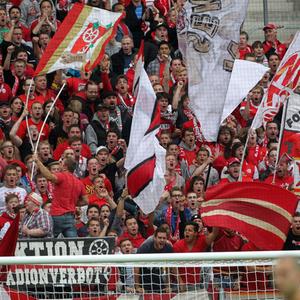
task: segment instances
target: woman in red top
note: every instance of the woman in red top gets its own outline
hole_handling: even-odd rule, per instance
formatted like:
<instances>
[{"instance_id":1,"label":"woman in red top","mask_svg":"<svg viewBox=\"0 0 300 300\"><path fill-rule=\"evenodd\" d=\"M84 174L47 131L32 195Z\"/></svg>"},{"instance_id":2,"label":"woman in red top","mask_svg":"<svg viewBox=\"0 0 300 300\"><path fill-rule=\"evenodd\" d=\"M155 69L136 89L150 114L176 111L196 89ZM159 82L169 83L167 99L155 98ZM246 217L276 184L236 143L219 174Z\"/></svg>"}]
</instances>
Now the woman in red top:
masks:
<instances>
[{"instance_id":1,"label":"woman in red top","mask_svg":"<svg viewBox=\"0 0 300 300\"><path fill-rule=\"evenodd\" d=\"M213 228L212 232L206 235L197 233L199 232L199 225L194 222L190 222L185 225L184 238L176 242L173 247L174 252L179 253L204 252L205 252L210 245L211 245L218 235L218 228ZM201 271L199 267L193 267L189 268L183 267L185 268L179 268L179 276L180 274L179 283L181 285L194 285L192 286L195 290L195 284L200 282L200 271Z\"/></svg>"},{"instance_id":2,"label":"woman in red top","mask_svg":"<svg viewBox=\"0 0 300 300\"><path fill-rule=\"evenodd\" d=\"M232 129L227 126L222 126L220 129L217 141L217 144L214 146L213 153L216 157L216 158L213 163L213 166L220 174L222 170L227 164L228 159L231 157L231 148L232 142L234 138L234 133Z\"/></svg>"},{"instance_id":3,"label":"woman in red top","mask_svg":"<svg viewBox=\"0 0 300 300\"><path fill-rule=\"evenodd\" d=\"M10 106L12 113L12 119L15 123L18 120L22 112L24 105L22 101L18 97L14 97L10 102Z\"/></svg>"}]
</instances>

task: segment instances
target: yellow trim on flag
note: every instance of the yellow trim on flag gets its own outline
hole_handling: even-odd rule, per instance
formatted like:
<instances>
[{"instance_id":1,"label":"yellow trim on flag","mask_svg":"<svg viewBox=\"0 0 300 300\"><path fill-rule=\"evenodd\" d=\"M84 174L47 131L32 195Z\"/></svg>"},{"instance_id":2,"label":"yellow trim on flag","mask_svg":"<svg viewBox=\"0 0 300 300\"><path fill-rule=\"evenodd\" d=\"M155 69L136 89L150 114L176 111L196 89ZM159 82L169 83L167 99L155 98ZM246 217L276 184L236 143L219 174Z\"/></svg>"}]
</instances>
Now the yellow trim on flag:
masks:
<instances>
[{"instance_id":1,"label":"yellow trim on flag","mask_svg":"<svg viewBox=\"0 0 300 300\"><path fill-rule=\"evenodd\" d=\"M201 207L205 207L205 208L213 206L217 206L223 203L232 201L239 202L246 202L251 203L262 206L262 207L267 208L279 214L289 221L290 222L291 222L293 217L289 212L282 208L272 203L262 200L250 198L229 198L227 199L216 199L210 200L201 204Z\"/></svg>"},{"instance_id":2,"label":"yellow trim on flag","mask_svg":"<svg viewBox=\"0 0 300 300\"><path fill-rule=\"evenodd\" d=\"M201 217L208 217L221 215L225 216L229 216L242 221L250 225L252 225L268 231L274 234L284 241L286 240L286 235L280 230L276 227L271 224L252 217L242 214L225 210L216 210L204 213L203 214L202 212Z\"/></svg>"},{"instance_id":3,"label":"yellow trim on flag","mask_svg":"<svg viewBox=\"0 0 300 300\"><path fill-rule=\"evenodd\" d=\"M101 38L100 42L99 43L96 47L94 51L93 52L92 56L90 60L90 64L93 65L94 61L98 58L99 54L104 43L107 39L112 33L113 29L113 27L111 27Z\"/></svg>"},{"instance_id":4,"label":"yellow trim on flag","mask_svg":"<svg viewBox=\"0 0 300 300\"><path fill-rule=\"evenodd\" d=\"M90 14L93 8L89 6L85 6L78 17L76 21L76 22L67 35L53 54L45 67L40 73L48 73L49 70L54 64L62 55L64 51L68 46L75 36L77 36L80 31L81 31L82 27L83 26L79 26L76 24L83 24Z\"/></svg>"}]
</instances>

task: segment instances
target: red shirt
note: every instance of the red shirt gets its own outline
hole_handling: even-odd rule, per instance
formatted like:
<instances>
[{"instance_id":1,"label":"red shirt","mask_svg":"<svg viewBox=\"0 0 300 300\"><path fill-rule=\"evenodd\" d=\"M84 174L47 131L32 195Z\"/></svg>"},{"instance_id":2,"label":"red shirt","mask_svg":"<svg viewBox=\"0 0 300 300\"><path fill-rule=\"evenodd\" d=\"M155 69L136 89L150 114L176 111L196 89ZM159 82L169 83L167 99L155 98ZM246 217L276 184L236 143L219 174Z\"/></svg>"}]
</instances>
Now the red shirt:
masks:
<instances>
[{"instance_id":1,"label":"red shirt","mask_svg":"<svg viewBox=\"0 0 300 300\"><path fill-rule=\"evenodd\" d=\"M289 176L289 175L282 177L280 177L276 175L275 178L275 185L285 189L289 189L290 186L294 183L294 179L293 176ZM271 184L272 184L273 180L273 174L272 174L264 180L266 181L264 182Z\"/></svg>"},{"instance_id":2,"label":"red shirt","mask_svg":"<svg viewBox=\"0 0 300 300\"><path fill-rule=\"evenodd\" d=\"M253 165L258 166L259 162L263 161L267 153L267 151L266 147L261 146L257 145L255 146L250 146L247 148L248 152L247 158L247 162Z\"/></svg>"},{"instance_id":3,"label":"red shirt","mask_svg":"<svg viewBox=\"0 0 300 300\"><path fill-rule=\"evenodd\" d=\"M42 104L43 106L44 102L43 103L42 99L40 99L35 96L33 99L28 99L28 108L29 110L34 102L38 102ZM17 97L22 101L25 106L26 103L26 99L28 97L24 94L20 95Z\"/></svg>"},{"instance_id":4,"label":"red shirt","mask_svg":"<svg viewBox=\"0 0 300 300\"><path fill-rule=\"evenodd\" d=\"M188 164L188 166L195 164L196 160L197 147L196 146L194 150L188 150L181 147L179 147L180 152L179 153L179 160L186 160Z\"/></svg>"},{"instance_id":5,"label":"red shirt","mask_svg":"<svg viewBox=\"0 0 300 300\"><path fill-rule=\"evenodd\" d=\"M36 91L35 96L38 100L40 102L44 104L45 102L49 100L53 100L54 101L56 97L56 95L54 91L50 89L47 89L45 95ZM60 112L64 111L64 107L60 99L57 99L56 104L55 102L55 107L57 107L58 108Z\"/></svg>"},{"instance_id":6,"label":"red shirt","mask_svg":"<svg viewBox=\"0 0 300 300\"><path fill-rule=\"evenodd\" d=\"M26 136L27 131L26 120L23 120L21 123L19 128L16 135L22 139L24 139ZM50 129L49 128L48 124L45 124L42 135L41 136L41 141L44 140L48 139ZM40 132L43 122L42 120L37 123L37 124L33 122L31 118L29 118L28 121L28 126L35 125L37 128L39 132Z\"/></svg>"},{"instance_id":7,"label":"red shirt","mask_svg":"<svg viewBox=\"0 0 300 300\"><path fill-rule=\"evenodd\" d=\"M10 100L12 96L12 92L10 86L8 84L4 83L3 82L0 86L0 102L6 102Z\"/></svg>"},{"instance_id":8,"label":"red shirt","mask_svg":"<svg viewBox=\"0 0 300 300\"><path fill-rule=\"evenodd\" d=\"M54 150L53 157L55 160L59 160L64 151L69 147L69 145L67 141L65 141L57 145L56 149ZM80 154L84 157L89 158L91 157L91 151L88 145L86 144L82 144L82 149Z\"/></svg>"},{"instance_id":9,"label":"red shirt","mask_svg":"<svg viewBox=\"0 0 300 300\"><path fill-rule=\"evenodd\" d=\"M184 238L176 242L173 246L174 253L184 253L199 252L203 252L207 250L206 237L202 234L200 234L197 240L193 246L190 250ZM182 268L179 268L179 273L184 283L192 284L199 283L200 281L200 273L201 269L198 267L191 267L187 268L186 267Z\"/></svg>"},{"instance_id":10,"label":"red shirt","mask_svg":"<svg viewBox=\"0 0 300 300\"><path fill-rule=\"evenodd\" d=\"M281 43L279 40L276 40L274 44L270 43L272 42L265 41L263 42L263 46L264 52L265 54L269 52L272 48L274 48L276 53L278 54L281 60L282 60L287 50L286 45Z\"/></svg>"},{"instance_id":11,"label":"red shirt","mask_svg":"<svg viewBox=\"0 0 300 300\"><path fill-rule=\"evenodd\" d=\"M232 235L234 236L229 236L227 233L222 230L223 231L220 231L218 238L214 241L212 249L213 249L213 252L231 252L238 251L242 248L243 244L243 241L241 237L236 234Z\"/></svg>"},{"instance_id":12,"label":"red shirt","mask_svg":"<svg viewBox=\"0 0 300 300\"><path fill-rule=\"evenodd\" d=\"M85 187L86 193L87 194L89 195L94 194L94 186L92 181L88 176L82 179L81 180ZM112 191L112 186L110 180L104 175L106 174L100 174L99 177L103 178L105 187L107 189L108 193L111 193Z\"/></svg>"},{"instance_id":13,"label":"red shirt","mask_svg":"<svg viewBox=\"0 0 300 300\"><path fill-rule=\"evenodd\" d=\"M79 180L84 184L86 193L88 195L90 195L94 193L94 186L92 181L89 177L89 176L86 177L82 179Z\"/></svg>"},{"instance_id":14,"label":"red shirt","mask_svg":"<svg viewBox=\"0 0 300 300\"><path fill-rule=\"evenodd\" d=\"M119 242L123 240L124 239L129 239L131 241L134 248L139 248L141 245L145 240L141 234L139 233L134 237L127 232L125 232L118 238Z\"/></svg>"},{"instance_id":15,"label":"red shirt","mask_svg":"<svg viewBox=\"0 0 300 300\"><path fill-rule=\"evenodd\" d=\"M88 81L85 79L71 77L66 80L68 89L68 94L71 96L75 94L76 94L81 97L81 94L84 94L85 96L85 88Z\"/></svg>"},{"instance_id":16,"label":"red shirt","mask_svg":"<svg viewBox=\"0 0 300 300\"><path fill-rule=\"evenodd\" d=\"M85 188L82 182L72 174L69 172L60 172L54 174L57 178L57 183L54 184L53 197L50 215L54 216L58 216L62 215L66 213L75 213L75 208L80 197L86 195Z\"/></svg>"},{"instance_id":17,"label":"red shirt","mask_svg":"<svg viewBox=\"0 0 300 300\"><path fill-rule=\"evenodd\" d=\"M88 198L89 204L95 204L99 206L100 209L103 205L108 205L109 207L109 204L108 204L106 199L104 198L100 198L95 194L90 194Z\"/></svg>"},{"instance_id":18,"label":"red shirt","mask_svg":"<svg viewBox=\"0 0 300 300\"><path fill-rule=\"evenodd\" d=\"M252 49L251 46L248 45L244 48L246 49L239 49L239 59L243 59L241 60L245 59L245 55L249 53L252 53Z\"/></svg>"}]
</instances>

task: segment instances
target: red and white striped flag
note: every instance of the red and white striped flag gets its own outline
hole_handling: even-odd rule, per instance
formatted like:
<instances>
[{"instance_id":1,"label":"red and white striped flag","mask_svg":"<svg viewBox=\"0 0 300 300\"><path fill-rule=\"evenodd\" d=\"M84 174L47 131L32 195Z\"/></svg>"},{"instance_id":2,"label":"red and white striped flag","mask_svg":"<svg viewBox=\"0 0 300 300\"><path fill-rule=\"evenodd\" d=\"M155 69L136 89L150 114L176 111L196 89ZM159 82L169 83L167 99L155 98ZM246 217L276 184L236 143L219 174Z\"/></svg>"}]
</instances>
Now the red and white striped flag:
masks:
<instances>
[{"instance_id":1,"label":"red and white striped flag","mask_svg":"<svg viewBox=\"0 0 300 300\"><path fill-rule=\"evenodd\" d=\"M113 37L117 29L117 27L122 17L122 13L116 13L101 9L77 3L75 3L71 10L50 42L45 52L36 69L36 74L44 74L52 72L59 69L66 69L70 68L88 71L93 69L100 61L105 52L105 48L108 43Z\"/></svg>"},{"instance_id":2,"label":"red and white striped flag","mask_svg":"<svg viewBox=\"0 0 300 300\"><path fill-rule=\"evenodd\" d=\"M143 212L147 214L153 211L157 205L164 189L165 183L164 175L165 171L165 149L159 143L157 135L160 125L160 111L156 100L156 96L146 72L142 67L139 82L139 89L136 103L134 109L130 138L125 163L125 167L128 171L127 176L127 186L130 194Z\"/></svg>"},{"instance_id":3,"label":"red and white striped flag","mask_svg":"<svg viewBox=\"0 0 300 300\"><path fill-rule=\"evenodd\" d=\"M259 249L266 250L281 250L285 241L291 223L292 217L296 209L297 203L297 197L292 193L277 186L259 182L235 182L209 189L206 193L207 201L202 204L201 209L201 216L205 225L210 226L221 227L236 230L256 245Z\"/></svg>"},{"instance_id":4,"label":"red and white striped flag","mask_svg":"<svg viewBox=\"0 0 300 300\"><path fill-rule=\"evenodd\" d=\"M256 129L264 125L264 128L267 122L272 121L278 112L282 105L286 100L291 93L297 86L300 76L300 32L297 32L293 40L281 62L278 68L276 73L273 78L267 91L265 94L254 119L251 127Z\"/></svg>"}]
</instances>

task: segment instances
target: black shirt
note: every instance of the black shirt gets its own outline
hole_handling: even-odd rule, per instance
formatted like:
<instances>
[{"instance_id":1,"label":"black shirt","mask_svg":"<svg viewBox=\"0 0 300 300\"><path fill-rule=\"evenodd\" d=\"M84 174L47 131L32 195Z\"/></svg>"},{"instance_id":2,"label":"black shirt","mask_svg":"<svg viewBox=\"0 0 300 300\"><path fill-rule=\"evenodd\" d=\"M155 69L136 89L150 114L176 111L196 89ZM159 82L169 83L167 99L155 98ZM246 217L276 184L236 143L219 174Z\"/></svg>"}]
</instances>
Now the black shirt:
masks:
<instances>
[{"instance_id":1,"label":"black shirt","mask_svg":"<svg viewBox=\"0 0 300 300\"><path fill-rule=\"evenodd\" d=\"M300 250L300 235L294 235L291 229L289 232L283 249L286 250Z\"/></svg>"}]
</instances>

